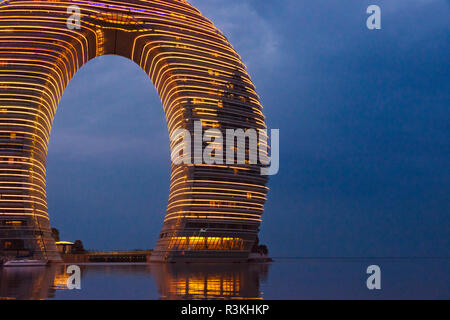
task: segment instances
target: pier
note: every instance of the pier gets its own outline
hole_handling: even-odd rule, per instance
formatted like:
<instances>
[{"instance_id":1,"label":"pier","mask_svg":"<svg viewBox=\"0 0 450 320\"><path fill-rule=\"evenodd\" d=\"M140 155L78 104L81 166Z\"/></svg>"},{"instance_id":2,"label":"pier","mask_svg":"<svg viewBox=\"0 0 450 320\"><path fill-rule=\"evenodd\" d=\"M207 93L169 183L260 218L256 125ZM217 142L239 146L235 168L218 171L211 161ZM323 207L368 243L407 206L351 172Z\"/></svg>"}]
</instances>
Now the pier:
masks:
<instances>
[{"instance_id":1,"label":"pier","mask_svg":"<svg viewBox=\"0 0 450 320\"><path fill-rule=\"evenodd\" d=\"M137 250L135 251L123 251L101 252L89 252L77 254L62 254L61 257L65 263L143 263L148 262L150 257L152 253L152 250Z\"/></svg>"}]
</instances>

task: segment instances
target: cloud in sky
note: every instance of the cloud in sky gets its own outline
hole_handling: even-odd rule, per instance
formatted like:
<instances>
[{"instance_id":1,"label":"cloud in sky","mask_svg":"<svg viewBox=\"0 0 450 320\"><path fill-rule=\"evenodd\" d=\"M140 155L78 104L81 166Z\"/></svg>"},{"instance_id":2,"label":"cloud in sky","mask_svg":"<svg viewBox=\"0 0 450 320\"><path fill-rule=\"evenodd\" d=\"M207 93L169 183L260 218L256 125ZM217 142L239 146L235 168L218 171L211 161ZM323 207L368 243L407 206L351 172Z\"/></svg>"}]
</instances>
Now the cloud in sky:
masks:
<instances>
[{"instance_id":1,"label":"cloud in sky","mask_svg":"<svg viewBox=\"0 0 450 320\"><path fill-rule=\"evenodd\" d=\"M423 6L431 4L440 3L438 2L444 3L449 0L416 0L412 1L408 0L398 0L394 1L386 0L379 0L376 4L380 6L384 14L385 13L392 14L401 11L415 10Z\"/></svg>"},{"instance_id":2,"label":"cloud in sky","mask_svg":"<svg viewBox=\"0 0 450 320\"><path fill-rule=\"evenodd\" d=\"M256 69L261 65L265 65L265 67L272 68L276 66L276 62L280 59L282 54L278 36L272 24L258 12L254 6L247 1L227 0L229 1L212 0L208 1L198 0L189 1L195 6L219 28L225 35L240 55L249 69Z\"/></svg>"},{"instance_id":3,"label":"cloud in sky","mask_svg":"<svg viewBox=\"0 0 450 320\"><path fill-rule=\"evenodd\" d=\"M76 159L82 157L102 159L114 156L124 156L137 154L147 157L149 161L162 161L168 157L168 145L160 143L169 139L160 100L148 76L137 66L132 62L120 57L110 56L104 56L90 62L79 71L72 80L65 92L58 109L52 130L49 149L50 155L70 159ZM114 94L110 94L113 87Z\"/></svg>"},{"instance_id":4,"label":"cloud in sky","mask_svg":"<svg viewBox=\"0 0 450 320\"><path fill-rule=\"evenodd\" d=\"M64 130L64 132L60 132L52 138L51 148L52 152L52 156L64 157L66 160L87 159L95 158L104 160L113 157L127 157L127 155L133 155L137 154L149 161L162 161L167 160L167 154L161 151L163 144L160 142L166 140L166 135L162 134L157 136L147 137L137 137L131 134L129 137L122 135L103 135L79 132L79 130Z\"/></svg>"}]
</instances>

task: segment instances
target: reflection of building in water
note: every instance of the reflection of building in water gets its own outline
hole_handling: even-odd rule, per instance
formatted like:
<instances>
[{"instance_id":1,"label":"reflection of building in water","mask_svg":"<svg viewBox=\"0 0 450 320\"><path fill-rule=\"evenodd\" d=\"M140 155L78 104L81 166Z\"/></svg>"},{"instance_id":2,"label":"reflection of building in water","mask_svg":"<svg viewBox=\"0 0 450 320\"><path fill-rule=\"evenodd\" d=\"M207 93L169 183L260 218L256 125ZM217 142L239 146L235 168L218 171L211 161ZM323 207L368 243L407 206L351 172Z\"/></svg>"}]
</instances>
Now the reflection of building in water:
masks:
<instances>
[{"instance_id":1,"label":"reflection of building in water","mask_svg":"<svg viewBox=\"0 0 450 320\"><path fill-rule=\"evenodd\" d=\"M265 264L174 264L168 265L162 264L152 266L152 274L154 275L158 289L162 299L259 299L263 297L260 291L260 284L267 276L269 265Z\"/></svg>"},{"instance_id":2,"label":"reflection of building in water","mask_svg":"<svg viewBox=\"0 0 450 320\"><path fill-rule=\"evenodd\" d=\"M30 267L0 268L0 299L9 299L32 300L45 299L54 297L55 289L66 289L67 280L70 275L66 274L67 266L61 265L51 265L46 267Z\"/></svg>"},{"instance_id":3,"label":"reflection of building in water","mask_svg":"<svg viewBox=\"0 0 450 320\"><path fill-rule=\"evenodd\" d=\"M52 267L36 267L4 268L0 269L0 299L46 299L51 293L55 271L56 271L54 266Z\"/></svg>"},{"instance_id":4,"label":"reflection of building in water","mask_svg":"<svg viewBox=\"0 0 450 320\"><path fill-rule=\"evenodd\" d=\"M88 279L95 279L95 285L98 286L98 276L107 284L111 279L115 280L119 279L122 286L130 287L129 276L135 277L141 281L148 281L147 279L153 278L156 284L160 299L262 299L260 285L267 277L269 265L264 264L182 264L146 264L138 265L134 264L110 265L81 265L82 284L86 281L85 289L92 285ZM68 265L50 265L46 267L0 268L0 299L17 299L30 300L54 298L57 290L67 290L67 281L71 275L66 273Z\"/></svg>"},{"instance_id":5,"label":"reflection of building in water","mask_svg":"<svg viewBox=\"0 0 450 320\"><path fill-rule=\"evenodd\" d=\"M58 271L59 272L55 272L53 283L53 289L58 290L66 290L67 288L67 283L71 275L72 274L67 273L67 266L59 266Z\"/></svg>"}]
</instances>

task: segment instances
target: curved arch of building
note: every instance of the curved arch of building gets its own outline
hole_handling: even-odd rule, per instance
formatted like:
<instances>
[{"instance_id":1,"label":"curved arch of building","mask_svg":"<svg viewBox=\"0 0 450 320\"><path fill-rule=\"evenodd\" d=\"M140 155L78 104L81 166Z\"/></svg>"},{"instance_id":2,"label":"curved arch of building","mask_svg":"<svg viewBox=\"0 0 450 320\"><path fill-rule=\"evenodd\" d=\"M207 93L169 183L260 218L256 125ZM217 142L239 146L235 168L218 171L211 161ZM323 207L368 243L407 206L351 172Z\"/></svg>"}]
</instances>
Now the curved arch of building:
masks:
<instances>
[{"instance_id":1,"label":"curved arch of building","mask_svg":"<svg viewBox=\"0 0 450 320\"><path fill-rule=\"evenodd\" d=\"M205 129L214 128L221 130L241 128L266 129L265 120L256 90L239 56L222 33L194 7L182 0L51 1L9 0L0 5L0 241L4 252L28 248L37 259L60 260L52 237L46 203L45 173L47 150L52 122L60 99L71 78L84 64L96 57L107 54L119 55L135 62L149 75L162 101L170 134L183 127L193 133L195 121L200 121ZM246 260L258 234L267 192L267 177L260 175L260 165L173 165L169 201L163 228L152 256L155 261L218 259L233 260ZM67 24L71 14L69 7L75 5L80 9L81 29L70 29Z\"/></svg>"}]
</instances>

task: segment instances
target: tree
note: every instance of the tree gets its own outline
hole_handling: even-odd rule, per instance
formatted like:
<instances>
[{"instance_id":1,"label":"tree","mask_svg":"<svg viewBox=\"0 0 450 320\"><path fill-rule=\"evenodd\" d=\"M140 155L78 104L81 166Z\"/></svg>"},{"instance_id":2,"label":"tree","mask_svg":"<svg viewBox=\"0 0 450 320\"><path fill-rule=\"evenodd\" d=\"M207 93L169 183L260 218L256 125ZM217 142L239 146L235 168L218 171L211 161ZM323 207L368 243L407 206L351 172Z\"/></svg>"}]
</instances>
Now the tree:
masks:
<instances>
[{"instance_id":1,"label":"tree","mask_svg":"<svg viewBox=\"0 0 450 320\"><path fill-rule=\"evenodd\" d=\"M257 236L251 251L252 253L256 253L258 252L259 242L259 237Z\"/></svg>"},{"instance_id":2,"label":"tree","mask_svg":"<svg viewBox=\"0 0 450 320\"><path fill-rule=\"evenodd\" d=\"M87 250L85 250L83 244L81 240L76 240L72 248L72 253L79 254L79 253L83 253Z\"/></svg>"},{"instance_id":3,"label":"tree","mask_svg":"<svg viewBox=\"0 0 450 320\"><path fill-rule=\"evenodd\" d=\"M269 253L268 247L265 245L260 245L259 242L259 238L257 237L251 251L253 253L258 253L264 255L268 255Z\"/></svg>"},{"instance_id":4,"label":"tree","mask_svg":"<svg viewBox=\"0 0 450 320\"><path fill-rule=\"evenodd\" d=\"M60 240L60 233L58 229L54 228L51 229L52 235L52 236L56 242L59 242Z\"/></svg>"},{"instance_id":5,"label":"tree","mask_svg":"<svg viewBox=\"0 0 450 320\"><path fill-rule=\"evenodd\" d=\"M258 249L258 251L259 253L264 255L268 255L269 252L267 246L265 245L260 245Z\"/></svg>"}]
</instances>

